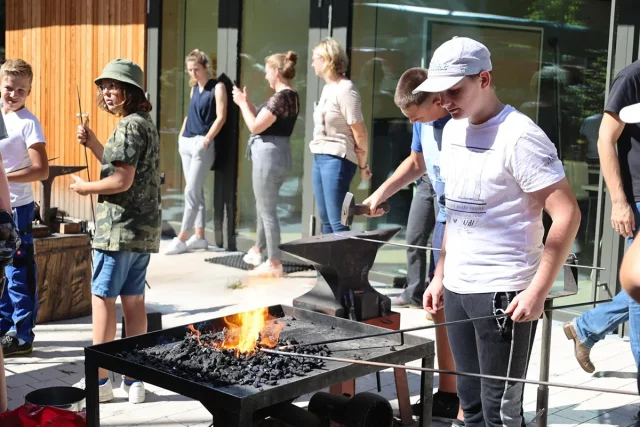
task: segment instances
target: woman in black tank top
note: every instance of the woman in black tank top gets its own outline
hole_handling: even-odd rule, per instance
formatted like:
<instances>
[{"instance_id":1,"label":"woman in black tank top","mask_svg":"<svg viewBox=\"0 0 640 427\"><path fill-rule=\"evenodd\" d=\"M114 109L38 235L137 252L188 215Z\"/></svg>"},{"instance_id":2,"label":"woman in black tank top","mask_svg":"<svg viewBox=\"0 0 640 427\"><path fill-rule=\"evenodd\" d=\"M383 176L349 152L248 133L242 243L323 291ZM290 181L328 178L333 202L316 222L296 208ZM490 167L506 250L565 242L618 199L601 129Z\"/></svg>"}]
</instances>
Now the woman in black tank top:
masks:
<instances>
[{"instance_id":1,"label":"woman in black tank top","mask_svg":"<svg viewBox=\"0 0 640 427\"><path fill-rule=\"evenodd\" d=\"M257 267L248 273L254 276L266 276L281 277L283 273L281 262L279 221L277 215L277 208L279 189L289 174L291 167L291 151L290 140L299 112L299 100L297 92L291 87L291 81L295 76L296 53L291 51L285 54L274 54L265 59L265 77L271 87L276 92L268 100L257 107L250 101L246 89L233 88L233 101L239 106L246 124L252 134L247 147L247 155L252 161L252 175L254 195L256 199L257 227L257 241L242 260ZM267 261L263 262L262 252L266 247L268 255Z\"/></svg>"},{"instance_id":2,"label":"woman in black tank top","mask_svg":"<svg viewBox=\"0 0 640 427\"><path fill-rule=\"evenodd\" d=\"M179 136L179 149L186 183L184 196L185 208L180 233L174 238L165 251L167 255L183 253L191 250L208 248L208 243L204 233L206 220L205 216L204 181L215 160L215 154L213 141L222 128L226 120L227 108L227 93L224 84L210 77L209 60L206 54L196 49L187 56L185 61L191 84L190 103L188 113L184 120ZM187 240L189 234L195 227L195 233Z\"/></svg>"}]
</instances>

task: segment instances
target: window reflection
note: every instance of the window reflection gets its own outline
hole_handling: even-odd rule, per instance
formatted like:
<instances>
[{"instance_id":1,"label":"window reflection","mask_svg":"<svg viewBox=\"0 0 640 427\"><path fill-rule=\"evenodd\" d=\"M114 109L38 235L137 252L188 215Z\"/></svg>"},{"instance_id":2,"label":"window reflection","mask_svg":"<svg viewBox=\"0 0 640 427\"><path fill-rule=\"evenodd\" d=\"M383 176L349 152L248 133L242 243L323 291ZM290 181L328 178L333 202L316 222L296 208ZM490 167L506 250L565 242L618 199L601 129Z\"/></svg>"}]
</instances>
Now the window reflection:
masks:
<instances>
[{"instance_id":1,"label":"window reflection","mask_svg":"<svg viewBox=\"0 0 640 427\"><path fill-rule=\"evenodd\" d=\"M166 174L165 183L162 187L162 221L168 221L174 229L179 230L184 208L184 178L180 157L178 153L178 134L188 109L190 88L184 61L187 54L196 48L206 52L209 57L214 79L216 75L218 8L218 1L200 2L181 0L164 0L162 7L161 54L159 111L160 155L160 170ZM213 187L214 173L210 171L205 184L206 230L213 231Z\"/></svg>"},{"instance_id":2,"label":"window reflection","mask_svg":"<svg viewBox=\"0 0 640 427\"><path fill-rule=\"evenodd\" d=\"M454 36L469 36L487 45L492 54L494 80L499 97L529 116L546 132L555 144L582 211L582 223L573 249L582 264L592 265L593 261L599 174L597 147L597 132L604 104L611 2L596 0L565 0L549 1L525 0L514 2L495 0L469 0L389 1L382 3L354 0L351 77L361 92L366 123L371 135L371 164L373 171L372 188L356 179L352 184L352 190L360 201L383 182L409 153L412 127L390 100L402 71L414 66L426 67L434 50L443 42ZM355 229L371 229L405 225L414 189L410 187L401 191L390 200L392 208L391 214L375 219L358 218L354 224ZM394 274L403 273L406 266L406 257L403 249L386 247L380 252L374 269ZM591 286L588 269L580 272L580 299L590 298ZM404 230L397 238L404 241Z\"/></svg>"},{"instance_id":3,"label":"window reflection","mask_svg":"<svg viewBox=\"0 0 640 427\"><path fill-rule=\"evenodd\" d=\"M293 87L297 90L300 100L300 112L291 140L293 166L290 175L281 187L278 208L282 241L286 242L300 238L302 231L302 187L304 150L308 150L305 139L306 67L310 60L308 42L310 3L297 0L273 0L266 2L259 0L245 0L243 7L243 25L242 46L240 56L241 86L246 86L252 101L257 106L273 94L265 79L264 61L267 56L292 50L298 54L296 76L292 81ZM239 138L239 170L237 199L238 207L237 233L241 236L255 242L256 229L255 200L252 185L250 160L246 159L244 155L250 134L245 124L241 120ZM289 16L295 16L299 19L291 20Z\"/></svg>"}]
</instances>

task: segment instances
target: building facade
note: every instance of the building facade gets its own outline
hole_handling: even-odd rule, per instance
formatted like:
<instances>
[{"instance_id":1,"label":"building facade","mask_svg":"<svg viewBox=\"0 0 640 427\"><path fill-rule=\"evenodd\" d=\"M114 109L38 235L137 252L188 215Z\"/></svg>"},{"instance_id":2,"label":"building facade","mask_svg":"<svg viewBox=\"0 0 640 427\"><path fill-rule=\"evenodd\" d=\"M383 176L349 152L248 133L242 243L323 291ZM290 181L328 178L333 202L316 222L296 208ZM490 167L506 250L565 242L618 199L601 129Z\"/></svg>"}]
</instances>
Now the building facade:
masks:
<instances>
[{"instance_id":1,"label":"building facade","mask_svg":"<svg viewBox=\"0 0 640 427\"><path fill-rule=\"evenodd\" d=\"M273 53L295 50L299 57L294 84L301 98L301 111L292 137L293 169L280 192L279 215L285 242L316 233L319 228L311 182L312 157L308 147L313 128L312 111L324 83L316 77L310 64L312 47L326 35L339 39L347 49L350 59L349 76L360 90L366 126L370 137L370 163L374 177L367 182L355 177L350 190L362 201L392 173L410 151L411 126L392 102L395 86L403 71L414 66L427 66L432 53L442 42L456 35L473 37L487 45L492 52L494 81L501 99L521 110L539 124L555 144L582 211L582 222L574 248L580 264L605 267L604 271L579 270L580 291L572 303L605 297L617 290L617 269L622 253L622 240L611 229L609 218L611 208L601 174L596 144L598 128L610 81L617 71L637 59L640 15L630 0L387 0L110 0L54 0L74 18L68 38L55 42L61 50L57 65L44 65L54 71L79 67L86 109L93 108L90 80L110 57L125 55L145 65L147 86L161 138L161 169L167 177L163 189L163 219L174 228L179 227L183 206L184 180L177 148L178 134L189 103L189 86L183 58L195 47L208 53L216 75L223 75L249 89L253 103L260 103L270 95L264 76L264 58ZM255 240L255 212L250 163L244 156L249 132L230 101L229 131L220 143L218 168L210 173L206 186L207 224L210 240L230 249L246 250ZM39 65L53 40L42 29L46 20L57 35L64 24L61 12L47 13L18 29L9 18L32 16L24 8L49 7L51 0L7 0L7 57L23 55L30 49L24 34L45 44L34 59ZM353 228L363 230L400 226L404 228L395 240L402 241L414 188L409 186L390 199L391 213L380 218L356 218ZM375 278L390 282L404 275L406 257L403 249L388 246L381 250L374 266ZM64 111L74 111L75 90L61 77L52 102L53 87L33 100L42 115L64 100ZM65 153L65 162L83 160L74 145L71 125L53 120L45 124L47 134L61 139L53 153ZM59 186L58 204L86 217L82 203ZM105 131L113 125L90 111ZM94 29L86 36L79 32L88 24ZM62 60L70 55L76 63ZM64 120L74 120L67 113Z\"/></svg>"}]
</instances>

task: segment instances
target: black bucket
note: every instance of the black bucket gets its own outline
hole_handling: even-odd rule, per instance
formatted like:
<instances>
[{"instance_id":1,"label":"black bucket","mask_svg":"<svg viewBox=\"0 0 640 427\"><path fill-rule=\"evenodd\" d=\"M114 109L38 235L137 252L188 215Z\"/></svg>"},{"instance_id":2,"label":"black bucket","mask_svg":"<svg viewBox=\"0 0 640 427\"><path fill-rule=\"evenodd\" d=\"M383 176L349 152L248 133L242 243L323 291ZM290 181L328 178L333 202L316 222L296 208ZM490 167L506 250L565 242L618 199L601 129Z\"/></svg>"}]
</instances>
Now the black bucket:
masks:
<instances>
[{"instance_id":1,"label":"black bucket","mask_svg":"<svg viewBox=\"0 0 640 427\"><path fill-rule=\"evenodd\" d=\"M67 387L52 387L40 389L29 393L25 396L25 403L40 406L45 406L58 408L76 412L81 411L85 405L85 390L78 388L69 386Z\"/></svg>"}]
</instances>

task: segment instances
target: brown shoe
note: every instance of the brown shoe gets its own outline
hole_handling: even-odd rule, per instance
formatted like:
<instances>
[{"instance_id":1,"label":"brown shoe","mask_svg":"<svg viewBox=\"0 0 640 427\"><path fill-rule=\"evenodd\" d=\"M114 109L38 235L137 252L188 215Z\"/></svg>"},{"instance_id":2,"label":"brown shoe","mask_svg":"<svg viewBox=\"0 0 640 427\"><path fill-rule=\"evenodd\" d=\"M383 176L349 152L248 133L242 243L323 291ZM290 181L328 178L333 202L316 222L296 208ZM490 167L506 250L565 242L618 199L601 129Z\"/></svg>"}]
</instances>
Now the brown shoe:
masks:
<instances>
[{"instance_id":1,"label":"brown shoe","mask_svg":"<svg viewBox=\"0 0 640 427\"><path fill-rule=\"evenodd\" d=\"M594 366L590 359L590 353L591 349L582 343L580 341L577 335L573 325L571 321L563 323L563 329L567 338L574 341L575 356L578 362L582 369L588 373L592 373L596 370Z\"/></svg>"}]
</instances>

